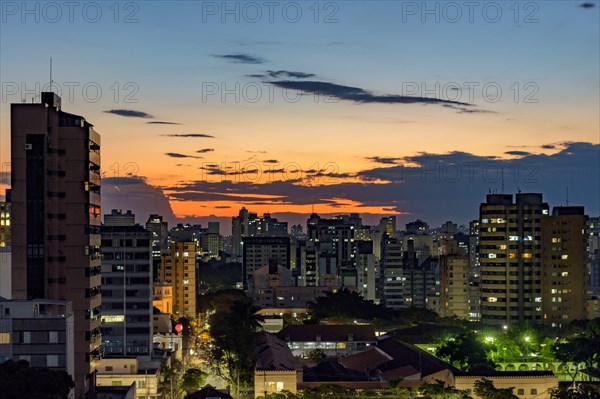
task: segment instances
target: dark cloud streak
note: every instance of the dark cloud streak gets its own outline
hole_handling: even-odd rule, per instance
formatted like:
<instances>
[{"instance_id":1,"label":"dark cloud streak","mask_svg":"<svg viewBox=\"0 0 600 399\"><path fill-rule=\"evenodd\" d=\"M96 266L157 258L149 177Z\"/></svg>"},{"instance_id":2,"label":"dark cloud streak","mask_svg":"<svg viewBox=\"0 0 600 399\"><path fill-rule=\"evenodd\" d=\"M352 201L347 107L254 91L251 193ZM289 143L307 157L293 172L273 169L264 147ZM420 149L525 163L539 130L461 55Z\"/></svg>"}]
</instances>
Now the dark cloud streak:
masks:
<instances>
[{"instance_id":1,"label":"dark cloud streak","mask_svg":"<svg viewBox=\"0 0 600 399\"><path fill-rule=\"evenodd\" d=\"M153 118L153 116L145 112L132 110L120 109L111 109L103 112L108 113L125 117L138 118Z\"/></svg>"}]
</instances>

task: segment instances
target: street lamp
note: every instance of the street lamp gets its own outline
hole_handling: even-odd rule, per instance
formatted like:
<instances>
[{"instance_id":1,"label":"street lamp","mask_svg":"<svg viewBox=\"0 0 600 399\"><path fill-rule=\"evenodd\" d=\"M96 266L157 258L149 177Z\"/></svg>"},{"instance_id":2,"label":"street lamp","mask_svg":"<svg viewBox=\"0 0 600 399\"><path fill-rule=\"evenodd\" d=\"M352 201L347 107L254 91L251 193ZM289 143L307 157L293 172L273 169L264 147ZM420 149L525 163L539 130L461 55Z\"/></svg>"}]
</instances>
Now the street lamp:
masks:
<instances>
[{"instance_id":1,"label":"street lamp","mask_svg":"<svg viewBox=\"0 0 600 399\"><path fill-rule=\"evenodd\" d=\"M526 347L526 351L525 355L526 357L526 361L529 362L529 348L530 336L525 336Z\"/></svg>"}]
</instances>

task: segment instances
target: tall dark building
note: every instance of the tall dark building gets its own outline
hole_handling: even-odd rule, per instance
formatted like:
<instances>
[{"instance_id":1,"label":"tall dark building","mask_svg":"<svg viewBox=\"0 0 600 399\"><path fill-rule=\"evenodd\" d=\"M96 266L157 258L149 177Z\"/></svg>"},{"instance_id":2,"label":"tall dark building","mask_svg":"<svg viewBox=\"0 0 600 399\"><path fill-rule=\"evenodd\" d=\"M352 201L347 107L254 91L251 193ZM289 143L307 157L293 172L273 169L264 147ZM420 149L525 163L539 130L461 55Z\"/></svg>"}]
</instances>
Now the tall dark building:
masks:
<instances>
[{"instance_id":1,"label":"tall dark building","mask_svg":"<svg viewBox=\"0 0 600 399\"><path fill-rule=\"evenodd\" d=\"M102 242L101 250L102 254L102 333L103 351L105 355L150 355L152 346L152 260L151 251L152 233L135 223L135 217L130 211L123 213L119 210L112 210L111 214L104 216L104 223L101 228Z\"/></svg>"},{"instance_id":2,"label":"tall dark building","mask_svg":"<svg viewBox=\"0 0 600 399\"><path fill-rule=\"evenodd\" d=\"M543 316L544 323L552 327L562 327L575 320L581 320L587 318L587 303L586 298L588 286L588 249L588 217L581 206L553 207L553 214L542 216L542 290Z\"/></svg>"},{"instance_id":3,"label":"tall dark building","mask_svg":"<svg viewBox=\"0 0 600 399\"><path fill-rule=\"evenodd\" d=\"M152 248L153 270L153 281L158 279L158 272L161 262L161 256L168 250L168 223L164 221L162 216L157 214L151 214L146 223L146 229L152 233Z\"/></svg>"},{"instance_id":4,"label":"tall dark building","mask_svg":"<svg viewBox=\"0 0 600 399\"><path fill-rule=\"evenodd\" d=\"M514 201L512 195L498 194L488 194L485 203L480 204L479 235L480 240L481 300L481 320L488 323L507 325L513 323L540 323L542 319L542 219L543 215L548 215L550 206L542 201L542 194L518 193Z\"/></svg>"},{"instance_id":5,"label":"tall dark building","mask_svg":"<svg viewBox=\"0 0 600 399\"><path fill-rule=\"evenodd\" d=\"M75 398L81 398L94 391L96 370L100 357L101 334L100 330L101 286L100 233L100 136L84 117L61 111L61 98L52 92L43 92L40 103L11 104L12 202L12 287L13 299L29 299L42 298L71 301L74 318L74 364Z\"/></svg>"},{"instance_id":6,"label":"tall dark building","mask_svg":"<svg viewBox=\"0 0 600 399\"><path fill-rule=\"evenodd\" d=\"M11 247L11 190L6 190L6 196L5 201L0 201L0 247Z\"/></svg>"}]
</instances>

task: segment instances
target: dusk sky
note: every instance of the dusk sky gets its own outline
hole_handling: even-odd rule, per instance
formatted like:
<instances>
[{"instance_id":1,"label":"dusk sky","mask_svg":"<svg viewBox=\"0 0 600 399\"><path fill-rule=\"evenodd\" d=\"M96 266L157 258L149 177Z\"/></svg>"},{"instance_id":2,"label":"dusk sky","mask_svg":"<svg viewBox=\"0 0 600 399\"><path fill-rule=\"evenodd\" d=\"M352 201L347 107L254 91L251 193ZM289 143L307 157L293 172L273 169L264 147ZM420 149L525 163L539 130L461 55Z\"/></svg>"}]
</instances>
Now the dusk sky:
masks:
<instances>
[{"instance_id":1,"label":"dusk sky","mask_svg":"<svg viewBox=\"0 0 600 399\"><path fill-rule=\"evenodd\" d=\"M115 207L134 210L144 221L149 212L163 213L169 220L203 221L233 216L243 206L257 213L270 212L297 223L313 210L323 214L361 212L371 222L384 215L397 214L401 223L420 218L435 226L449 219L462 224L478 216L478 205L490 190L543 192L551 206L569 204L584 205L591 216L600 216L600 2L594 1L482 2L343 1L333 2L241 2L183 1L103 2L77 2L72 10L61 2L41 3L2 2L0 32L0 79L3 85L0 112L0 196L7 186L10 167L10 103L27 102L49 85L49 61L52 57L55 89L62 97L62 110L84 116L102 136L103 214Z\"/></svg>"}]
</instances>

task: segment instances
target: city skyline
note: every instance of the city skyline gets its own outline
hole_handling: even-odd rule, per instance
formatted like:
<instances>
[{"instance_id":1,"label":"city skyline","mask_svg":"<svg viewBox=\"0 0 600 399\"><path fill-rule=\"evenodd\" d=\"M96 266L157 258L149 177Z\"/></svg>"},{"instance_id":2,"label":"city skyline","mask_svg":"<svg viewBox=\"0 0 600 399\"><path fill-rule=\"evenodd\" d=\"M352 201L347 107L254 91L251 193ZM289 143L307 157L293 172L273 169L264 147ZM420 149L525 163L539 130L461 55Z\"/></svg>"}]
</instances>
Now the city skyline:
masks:
<instances>
[{"instance_id":1,"label":"city skyline","mask_svg":"<svg viewBox=\"0 0 600 399\"><path fill-rule=\"evenodd\" d=\"M272 10L253 2L258 9L236 2L138 3L119 3L118 8L99 3L69 11L32 6L30 11L17 6L3 8L0 69L2 84L0 151L0 196L7 186L10 168L8 106L39 95L49 81L48 59L53 58L53 87L70 111L83 115L103 133L103 214L114 208L131 209L142 218L159 212L169 221L223 220L235 215L242 206L260 214L267 212L287 220L303 220L313 211L326 215L359 212L376 220L385 215L397 215L400 224L420 217L435 226L449 219L463 224L477 217L476 208L488 192L542 192L552 205L581 204L594 216L600 213L600 124L598 117L598 2L520 3L516 6L492 1L470 9L462 3L432 3L427 9L422 2L370 3L368 8L360 2L284 3ZM153 29L159 23L167 29Z\"/></svg>"}]
</instances>

